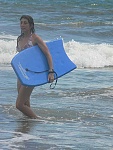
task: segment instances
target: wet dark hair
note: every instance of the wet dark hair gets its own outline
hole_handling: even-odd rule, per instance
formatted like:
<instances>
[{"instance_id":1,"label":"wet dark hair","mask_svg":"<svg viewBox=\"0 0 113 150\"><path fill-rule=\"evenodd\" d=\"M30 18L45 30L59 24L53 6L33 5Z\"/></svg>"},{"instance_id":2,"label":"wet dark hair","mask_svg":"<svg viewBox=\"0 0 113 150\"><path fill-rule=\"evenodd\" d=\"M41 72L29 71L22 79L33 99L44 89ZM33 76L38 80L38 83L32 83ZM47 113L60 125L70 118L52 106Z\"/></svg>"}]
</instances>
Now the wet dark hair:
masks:
<instances>
[{"instance_id":1,"label":"wet dark hair","mask_svg":"<svg viewBox=\"0 0 113 150\"><path fill-rule=\"evenodd\" d=\"M26 19L27 19L29 24L30 24L31 28L31 33L35 33L34 25L34 21L32 17L28 15L22 15L20 19L20 22L23 18ZM18 42L23 35L22 31L20 36L18 36L17 41L17 48L18 46Z\"/></svg>"},{"instance_id":2,"label":"wet dark hair","mask_svg":"<svg viewBox=\"0 0 113 150\"><path fill-rule=\"evenodd\" d=\"M31 27L32 25L31 32L32 33L36 32L35 31L34 26L34 21L32 17L28 15L22 15L20 19L20 22L22 18L27 19L29 24L30 24Z\"/></svg>"}]
</instances>

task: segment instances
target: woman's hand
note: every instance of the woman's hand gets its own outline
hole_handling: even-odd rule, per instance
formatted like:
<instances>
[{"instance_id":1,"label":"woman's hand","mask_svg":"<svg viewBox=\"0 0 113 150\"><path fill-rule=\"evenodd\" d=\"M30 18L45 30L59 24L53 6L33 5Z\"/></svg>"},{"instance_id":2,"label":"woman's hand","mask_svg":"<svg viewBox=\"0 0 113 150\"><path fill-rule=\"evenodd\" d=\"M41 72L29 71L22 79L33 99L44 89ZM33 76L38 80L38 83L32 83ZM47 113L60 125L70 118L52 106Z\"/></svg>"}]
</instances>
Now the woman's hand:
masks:
<instances>
[{"instance_id":1,"label":"woman's hand","mask_svg":"<svg viewBox=\"0 0 113 150\"><path fill-rule=\"evenodd\" d=\"M48 80L51 84L54 80L54 72L50 72L48 75Z\"/></svg>"}]
</instances>

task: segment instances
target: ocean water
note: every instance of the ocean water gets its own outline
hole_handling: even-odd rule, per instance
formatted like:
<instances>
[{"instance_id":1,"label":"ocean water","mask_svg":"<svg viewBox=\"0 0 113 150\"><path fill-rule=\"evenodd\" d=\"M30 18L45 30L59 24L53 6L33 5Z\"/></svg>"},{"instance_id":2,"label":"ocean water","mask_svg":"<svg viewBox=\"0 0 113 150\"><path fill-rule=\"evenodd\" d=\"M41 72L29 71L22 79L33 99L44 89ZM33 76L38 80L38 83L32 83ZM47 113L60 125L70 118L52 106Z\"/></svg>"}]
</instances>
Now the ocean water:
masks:
<instances>
[{"instance_id":1,"label":"ocean water","mask_svg":"<svg viewBox=\"0 0 113 150\"><path fill-rule=\"evenodd\" d=\"M112 18L113 10L113 0L93 0L95 1L87 0L62 0L58 1L52 0L29 0L25 1L21 0L0 0L0 57L0 150L76 150L113 150L113 81L113 16ZM35 88L31 96L31 106L37 115L41 116L42 120L35 120L27 118L15 108L15 104L17 95L16 82L17 78L10 64L12 59L16 53L16 39L20 33L19 18L25 14L31 15L34 19L36 33L42 37L44 41L48 41L62 38L65 50L70 59L77 65L77 69L59 79L55 89L50 90L48 84Z\"/></svg>"}]
</instances>

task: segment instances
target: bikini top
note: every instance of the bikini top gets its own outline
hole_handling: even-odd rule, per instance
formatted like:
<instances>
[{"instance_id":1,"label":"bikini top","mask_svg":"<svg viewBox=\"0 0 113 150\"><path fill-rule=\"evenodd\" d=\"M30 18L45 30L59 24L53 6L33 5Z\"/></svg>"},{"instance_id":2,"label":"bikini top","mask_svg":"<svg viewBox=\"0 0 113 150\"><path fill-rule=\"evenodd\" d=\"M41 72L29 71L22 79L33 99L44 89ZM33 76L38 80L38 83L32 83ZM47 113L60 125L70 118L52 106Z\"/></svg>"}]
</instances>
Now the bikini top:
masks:
<instances>
[{"instance_id":1,"label":"bikini top","mask_svg":"<svg viewBox=\"0 0 113 150\"><path fill-rule=\"evenodd\" d=\"M19 43L18 44L16 48L17 51L19 52L25 49L33 46L32 39L32 34L29 39L28 40L28 41L24 46L22 49Z\"/></svg>"}]
</instances>

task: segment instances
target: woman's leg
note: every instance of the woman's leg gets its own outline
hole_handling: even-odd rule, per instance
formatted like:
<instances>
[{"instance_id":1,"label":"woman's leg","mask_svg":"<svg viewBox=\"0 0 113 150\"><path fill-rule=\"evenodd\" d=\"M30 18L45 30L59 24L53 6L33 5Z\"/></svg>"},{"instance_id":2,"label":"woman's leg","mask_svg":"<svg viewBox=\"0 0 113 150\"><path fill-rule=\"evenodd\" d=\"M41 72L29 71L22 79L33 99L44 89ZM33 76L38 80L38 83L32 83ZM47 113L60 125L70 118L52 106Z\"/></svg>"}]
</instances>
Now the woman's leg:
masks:
<instances>
[{"instance_id":1,"label":"woman's leg","mask_svg":"<svg viewBox=\"0 0 113 150\"><path fill-rule=\"evenodd\" d=\"M29 106L30 106L28 102L30 101L30 96L34 88L35 87L26 87L22 85L19 86L19 84L17 84L18 90L18 95L16 103L16 108L20 110L22 113L31 118L38 118L35 114L30 108Z\"/></svg>"},{"instance_id":2,"label":"woman's leg","mask_svg":"<svg viewBox=\"0 0 113 150\"><path fill-rule=\"evenodd\" d=\"M17 90L19 95L19 91L22 85L20 81L18 79L17 82ZM26 104L29 108L30 106L30 97L25 103L25 106Z\"/></svg>"}]
</instances>

